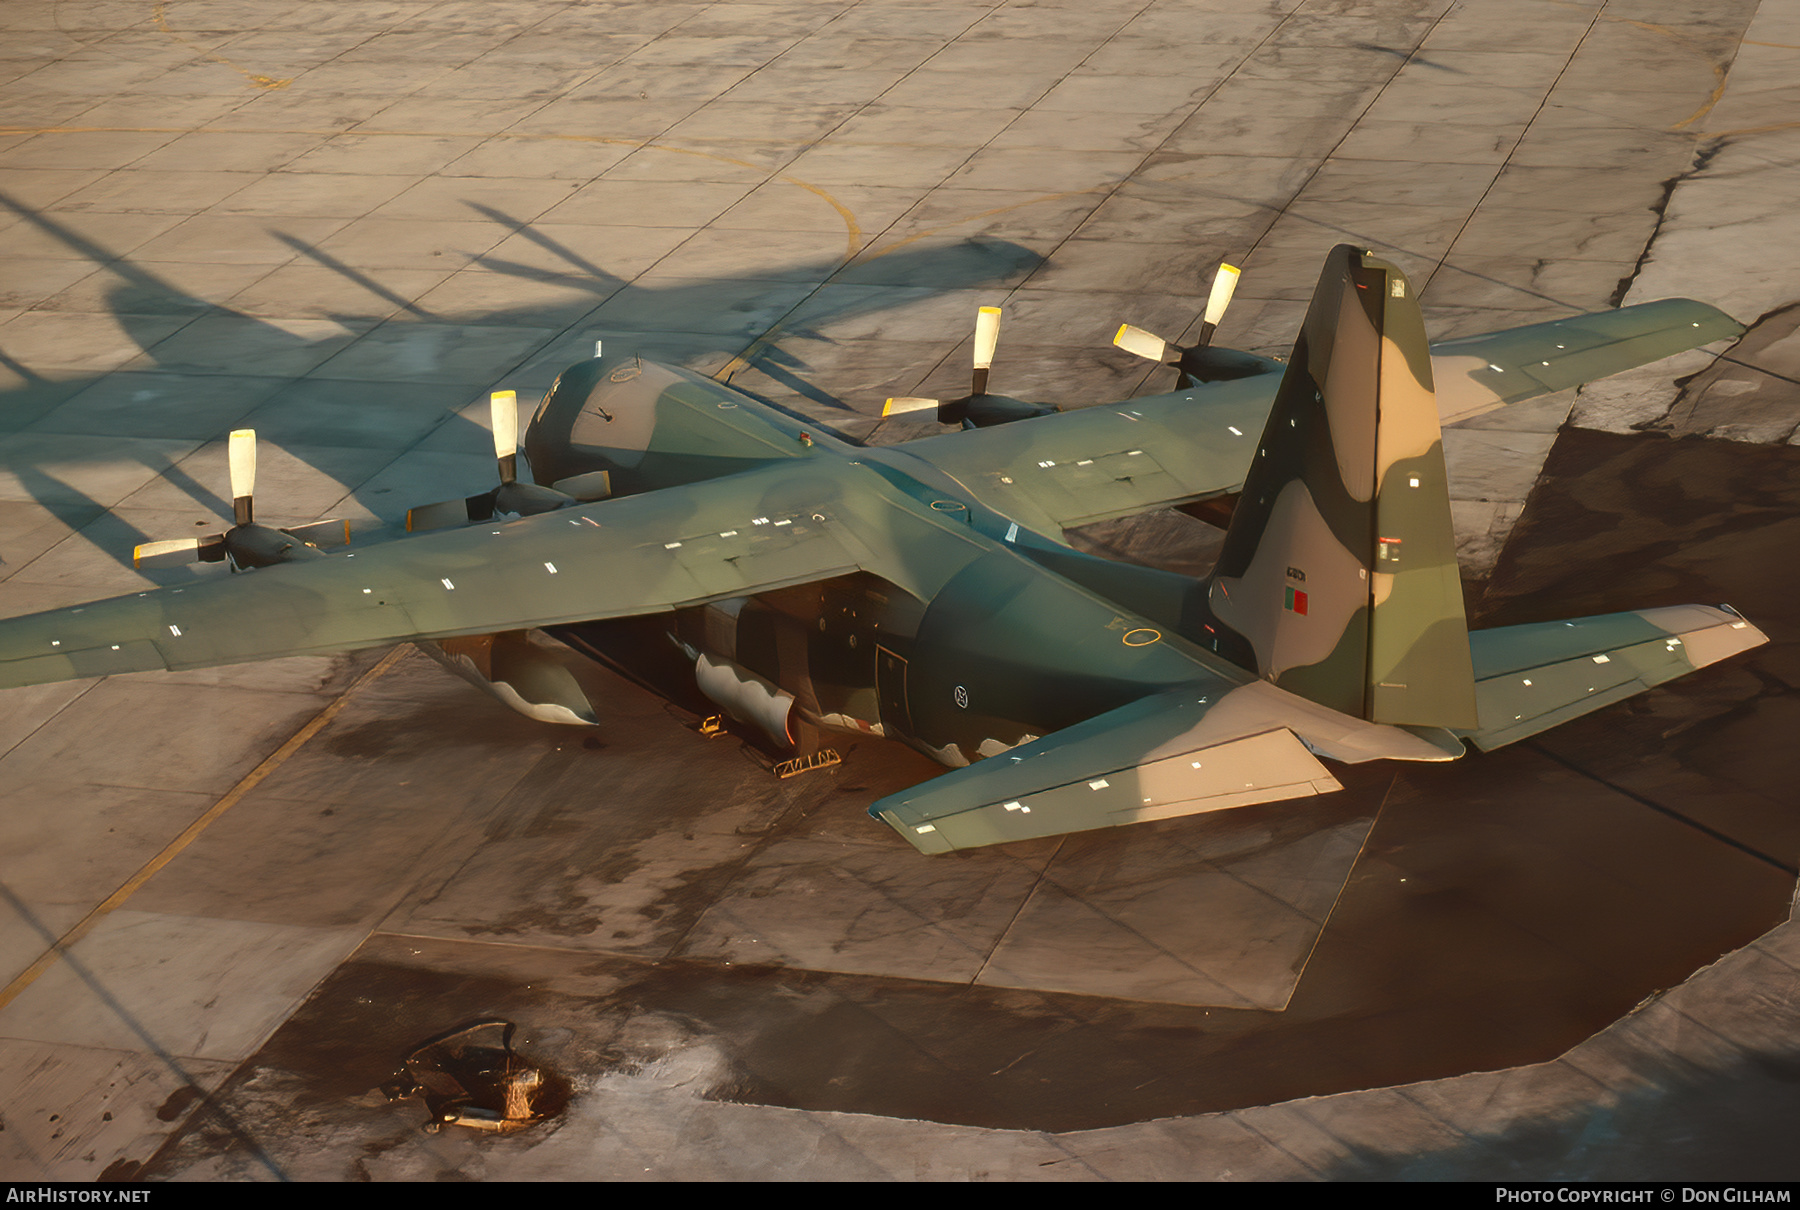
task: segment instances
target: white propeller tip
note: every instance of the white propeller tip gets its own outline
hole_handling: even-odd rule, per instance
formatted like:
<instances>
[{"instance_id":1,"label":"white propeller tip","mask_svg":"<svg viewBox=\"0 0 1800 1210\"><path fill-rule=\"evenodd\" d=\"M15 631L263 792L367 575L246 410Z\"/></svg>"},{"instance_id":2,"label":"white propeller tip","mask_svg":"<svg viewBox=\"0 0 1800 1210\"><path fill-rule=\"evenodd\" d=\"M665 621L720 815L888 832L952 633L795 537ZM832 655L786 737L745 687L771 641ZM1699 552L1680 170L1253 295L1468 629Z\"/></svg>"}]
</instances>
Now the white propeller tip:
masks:
<instances>
[{"instance_id":1,"label":"white propeller tip","mask_svg":"<svg viewBox=\"0 0 1800 1210\"><path fill-rule=\"evenodd\" d=\"M997 345L998 331L1001 315L1001 308L988 306L979 307L976 326L973 365L975 369L987 369L991 367Z\"/></svg>"},{"instance_id":2,"label":"white propeller tip","mask_svg":"<svg viewBox=\"0 0 1800 1210\"><path fill-rule=\"evenodd\" d=\"M147 568L179 565L194 561L202 544L201 539L186 539L155 541L138 545L134 551L134 567Z\"/></svg>"},{"instance_id":3,"label":"white propeller tip","mask_svg":"<svg viewBox=\"0 0 1800 1210\"><path fill-rule=\"evenodd\" d=\"M253 495L256 469L256 441L254 429L241 429L230 432L228 443L228 468L233 499L247 498Z\"/></svg>"},{"instance_id":4,"label":"white propeller tip","mask_svg":"<svg viewBox=\"0 0 1800 1210\"><path fill-rule=\"evenodd\" d=\"M1140 357L1160 363L1164 358L1167 346L1163 339L1149 332L1129 324L1122 325L1113 339L1113 344L1125 351Z\"/></svg>"},{"instance_id":5,"label":"white propeller tip","mask_svg":"<svg viewBox=\"0 0 1800 1210\"><path fill-rule=\"evenodd\" d=\"M937 399L917 397L897 397L886 400L882 414L884 418L929 409L935 409L940 405Z\"/></svg>"},{"instance_id":6,"label":"white propeller tip","mask_svg":"<svg viewBox=\"0 0 1800 1210\"><path fill-rule=\"evenodd\" d=\"M1217 271L1209 298L1204 318L1205 323L1216 326L1220 321L1230 302L1236 287L1241 271L1236 267L1222 263Z\"/></svg>"},{"instance_id":7,"label":"white propeller tip","mask_svg":"<svg viewBox=\"0 0 1800 1210\"><path fill-rule=\"evenodd\" d=\"M493 391L490 396L490 413L492 422L494 446L497 457L504 458L516 453L518 433L517 406L517 396L515 390Z\"/></svg>"}]
</instances>

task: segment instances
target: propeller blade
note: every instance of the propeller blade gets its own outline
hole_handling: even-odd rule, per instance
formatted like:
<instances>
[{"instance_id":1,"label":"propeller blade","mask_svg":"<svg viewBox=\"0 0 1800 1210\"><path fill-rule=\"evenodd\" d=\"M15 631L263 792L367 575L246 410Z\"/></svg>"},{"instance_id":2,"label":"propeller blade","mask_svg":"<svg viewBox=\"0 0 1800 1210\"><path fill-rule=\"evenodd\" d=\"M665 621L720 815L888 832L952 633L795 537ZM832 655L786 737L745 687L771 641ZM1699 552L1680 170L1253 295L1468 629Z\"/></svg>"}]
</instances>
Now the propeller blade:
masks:
<instances>
[{"instance_id":1,"label":"propeller blade","mask_svg":"<svg viewBox=\"0 0 1800 1210\"><path fill-rule=\"evenodd\" d=\"M916 397L888 398L884 406L882 414L884 418L939 407L940 401L936 399Z\"/></svg>"},{"instance_id":2,"label":"propeller blade","mask_svg":"<svg viewBox=\"0 0 1800 1210\"><path fill-rule=\"evenodd\" d=\"M1122 325L1112 341L1115 345L1125 351L1146 359L1157 362L1163 362L1168 347L1167 342L1154 334L1129 324Z\"/></svg>"},{"instance_id":3,"label":"propeller blade","mask_svg":"<svg viewBox=\"0 0 1800 1210\"><path fill-rule=\"evenodd\" d=\"M1203 326L1199 344L1202 348L1209 343L1213 332L1228 307L1236 287L1241 271L1236 267L1222 263L1216 274L1203 319Z\"/></svg>"},{"instance_id":4,"label":"propeller blade","mask_svg":"<svg viewBox=\"0 0 1800 1210\"><path fill-rule=\"evenodd\" d=\"M134 551L134 565L140 568L172 567L193 562L229 562L234 571L324 556L320 546L347 545L351 539L348 521L330 520L304 524L281 530L254 523L252 502L255 477L256 451L254 430L232 430L227 449L235 523L228 531L199 538L164 540L140 544Z\"/></svg>"},{"instance_id":5,"label":"propeller blade","mask_svg":"<svg viewBox=\"0 0 1800 1210\"><path fill-rule=\"evenodd\" d=\"M974 375L971 395L981 395L986 393L988 376L996 350L1001 312L1000 307L979 307L976 323L973 359Z\"/></svg>"},{"instance_id":6,"label":"propeller blade","mask_svg":"<svg viewBox=\"0 0 1800 1210\"><path fill-rule=\"evenodd\" d=\"M492 392L490 396L490 411L496 457L499 463L501 482L508 485L516 480L516 460L518 440L518 413L516 392L511 390Z\"/></svg>"},{"instance_id":7,"label":"propeller blade","mask_svg":"<svg viewBox=\"0 0 1800 1210\"><path fill-rule=\"evenodd\" d=\"M234 518L237 526L253 523L253 499L256 469L256 446L254 429L233 430L229 435L228 446L229 475L233 498Z\"/></svg>"},{"instance_id":8,"label":"propeller blade","mask_svg":"<svg viewBox=\"0 0 1800 1210\"><path fill-rule=\"evenodd\" d=\"M218 562L225 558L224 534L213 534L206 537L156 541L138 545L134 552L134 566L143 569L174 567L196 562Z\"/></svg>"},{"instance_id":9,"label":"propeller blade","mask_svg":"<svg viewBox=\"0 0 1800 1210\"><path fill-rule=\"evenodd\" d=\"M979 308L976 325L973 365L976 369L990 368L996 351L999 326L1002 312L1000 307L983 306Z\"/></svg>"}]
</instances>

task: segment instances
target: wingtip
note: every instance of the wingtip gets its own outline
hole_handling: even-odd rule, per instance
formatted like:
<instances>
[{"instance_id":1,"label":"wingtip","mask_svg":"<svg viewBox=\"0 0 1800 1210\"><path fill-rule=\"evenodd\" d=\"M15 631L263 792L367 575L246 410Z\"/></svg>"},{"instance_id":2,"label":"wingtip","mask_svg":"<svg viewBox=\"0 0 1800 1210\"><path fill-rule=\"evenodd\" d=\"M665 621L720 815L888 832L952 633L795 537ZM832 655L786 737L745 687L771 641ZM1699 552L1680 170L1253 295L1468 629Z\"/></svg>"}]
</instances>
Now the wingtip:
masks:
<instances>
[{"instance_id":1,"label":"wingtip","mask_svg":"<svg viewBox=\"0 0 1800 1210\"><path fill-rule=\"evenodd\" d=\"M883 809L882 804L878 803L869 810L870 816L887 824L919 852L925 855L937 855L954 851L956 847L938 830L934 823L928 822L910 824L902 819L891 809Z\"/></svg>"}]
</instances>

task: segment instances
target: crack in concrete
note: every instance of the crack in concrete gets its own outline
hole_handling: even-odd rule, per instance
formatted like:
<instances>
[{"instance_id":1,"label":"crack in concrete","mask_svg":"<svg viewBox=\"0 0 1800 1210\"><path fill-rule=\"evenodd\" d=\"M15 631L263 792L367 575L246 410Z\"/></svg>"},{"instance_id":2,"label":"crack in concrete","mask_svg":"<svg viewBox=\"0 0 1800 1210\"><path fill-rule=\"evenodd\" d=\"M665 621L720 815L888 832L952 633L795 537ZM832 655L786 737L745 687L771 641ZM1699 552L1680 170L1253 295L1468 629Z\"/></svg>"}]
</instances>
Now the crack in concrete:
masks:
<instances>
[{"instance_id":1,"label":"crack in concrete","mask_svg":"<svg viewBox=\"0 0 1800 1210\"><path fill-rule=\"evenodd\" d=\"M1716 138L1697 147L1690 168L1663 180L1661 198L1649 208L1656 216L1656 222L1631 273L1621 278L1609 299L1609 306L1616 308L1622 306L1625 298L1648 262L1666 218L1668 207L1678 186L1704 172L1711 162L1729 143L1730 139Z\"/></svg>"},{"instance_id":2,"label":"crack in concrete","mask_svg":"<svg viewBox=\"0 0 1800 1210\"><path fill-rule=\"evenodd\" d=\"M1703 369L1674 381L1678 391L1661 415L1629 425L1633 430L1707 436L1720 435L1726 425L1697 423L1711 390L1725 383L1735 383L1750 389L1728 393L1730 414L1741 417L1760 394L1757 377L1800 386L1800 379L1753 360L1800 329L1800 301L1790 301L1763 313L1750 323L1735 342ZM1788 444L1800 433L1800 414L1771 443ZM1784 399L1771 400L1777 409L1792 406Z\"/></svg>"}]
</instances>

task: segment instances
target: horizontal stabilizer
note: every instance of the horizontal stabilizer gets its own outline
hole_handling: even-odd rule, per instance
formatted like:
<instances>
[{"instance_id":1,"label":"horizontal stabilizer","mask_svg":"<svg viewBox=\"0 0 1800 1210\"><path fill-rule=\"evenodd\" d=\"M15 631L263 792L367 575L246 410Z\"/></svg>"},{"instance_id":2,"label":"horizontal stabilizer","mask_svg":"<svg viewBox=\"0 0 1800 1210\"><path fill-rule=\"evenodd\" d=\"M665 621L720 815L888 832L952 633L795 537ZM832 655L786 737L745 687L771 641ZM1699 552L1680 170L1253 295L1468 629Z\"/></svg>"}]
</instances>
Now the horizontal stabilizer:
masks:
<instances>
[{"instance_id":1,"label":"horizontal stabilizer","mask_svg":"<svg viewBox=\"0 0 1800 1210\"><path fill-rule=\"evenodd\" d=\"M1479 728L1456 732L1486 751L1510 744L1768 641L1761 631L1730 609L1687 605L1472 632L1470 639L1475 672Z\"/></svg>"},{"instance_id":2,"label":"horizontal stabilizer","mask_svg":"<svg viewBox=\"0 0 1800 1210\"><path fill-rule=\"evenodd\" d=\"M1720 310L1693 300L1674 298L1434 344L1431 351L1441 423L1448 423L1477 415L1500 406L1574 387L1718 340L1736 338L1745 328Z\"/></svg>"},{"instance_id":3,"label":"horizontal stabilizer","mask_svg":"<svg viewBox=\"0 0 1800 1210\"><path fill-rule=\"evenodd\" d=\"M1336 791L1342 787L1291 730L1268 721L1263 711L1214 710L1244 690L1207 695L1189 687L1149 697L997 756L877 801L870 809L922 852L933 853L1167 818Z\"/></svg>"}]
</instances>

